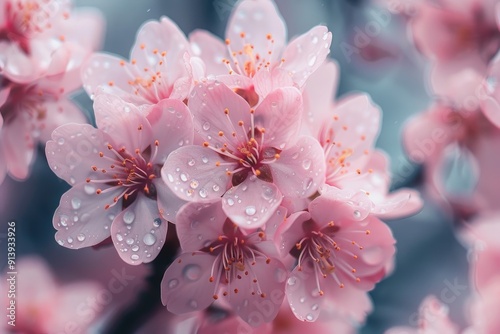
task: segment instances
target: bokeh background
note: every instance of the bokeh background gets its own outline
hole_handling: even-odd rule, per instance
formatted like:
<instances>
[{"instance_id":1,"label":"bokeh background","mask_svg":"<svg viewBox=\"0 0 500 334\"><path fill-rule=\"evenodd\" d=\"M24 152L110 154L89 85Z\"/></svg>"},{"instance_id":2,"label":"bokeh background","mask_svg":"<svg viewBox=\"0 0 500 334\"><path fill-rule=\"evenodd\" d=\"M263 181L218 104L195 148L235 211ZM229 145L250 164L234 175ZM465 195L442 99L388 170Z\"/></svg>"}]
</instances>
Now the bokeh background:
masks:
<instances>
[{"instance_id":1,"label":"bokeh background","mask_svg":"<svg viewBox=\"0 0 500 334\"><path fill-rule=\"evenodd\" d=\"M354 91L368 92L383 111L383 124L377 144L391 156L394 181L393 188L404 186L420 187L420 168L406 159L401 142L402 127L410 116L426 109L431 100L426 85L428 65L416 51L408 36L403 18L388 13L380 20L381 8L368 1L358 0L275 0L288 26L288 38L302 33L318 24L326 24L334 36L330 56L338 61L342 70L336 98ZM463 305L471 291L468 278L467 254L454 233L453 221L424 195L425 205L423 211L411 218L388 222L397 241L397 252L395 269L391 276L381 282L371 294L375 308L360 333L380 333L394 325L415 325L415 314L422 299L429 294L433 294L450 308L452 321L464 326ZM126 304L143 288L148 272L147 266L133 267L121 262L113 247L98 249L69 250L55 243L52 216L61 196L70 186L58 179L47 166L43 148L40 149L31 177L23 183L9 178L0 186L0 233L3 254L7 221L15 221L17 228L17 258L32 254L43 257L54 271L59 282L66 283L78 280L91 279L106 284L112 276L112 270L124 270L135 277L122 293L114 295L104 310L105 318L92 329L97 333L102 332L106 322L121 312ZM103 51L127 57L138 29L146 20L157 19L164 15L173 19L186 34L195 29L206 29L223 38L226 23L235 0L75 0L76 6L92 6L100 9L108 22ZM378 21L379 31L371 36L366 46L357 48L354 40ZM91 118L92 102L83 92L74 97ZM454 283L466 287L458 290L450 288ZM5 267L6 260L3 255L0 260L1 269ZM165 329L156 328L152 334L163 333Z\"/></svg>"}]
</instances>

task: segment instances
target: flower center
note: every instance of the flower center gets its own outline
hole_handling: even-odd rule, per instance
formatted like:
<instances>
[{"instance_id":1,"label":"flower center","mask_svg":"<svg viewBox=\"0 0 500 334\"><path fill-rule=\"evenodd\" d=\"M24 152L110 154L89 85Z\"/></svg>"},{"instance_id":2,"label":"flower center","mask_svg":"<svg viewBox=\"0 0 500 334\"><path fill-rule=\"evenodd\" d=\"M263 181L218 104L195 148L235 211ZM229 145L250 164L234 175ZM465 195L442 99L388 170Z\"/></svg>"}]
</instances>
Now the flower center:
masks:
<instances>
[{"instance_id":1,"label":"flower center","mask_svg":"<svg viewBox=\"0 0 500 334\"><path fill-rule=\"evenodd\" d=\"M310 266L314 270L318 294L323 295L323 290L321 289L320 278L332 277L341 289L345 286L342 277L349 277L360 283L360 278L356 276L356 269L348 259L358 259L358 255L356 252L363 250L363 246L359 245L356 241L347 239L339 234L340 229L333 221L328 223L326 227L318 231L311 230L308 235L296 243L296 247L290 252L298 258L298 270L301 271L304 265ZM304 229L310 229L313 224L312 221L304 222ZM371 231L367 230L359 232L369 235ZM355 252L349 250L349 245L355 248ZM340 270L343 275L338 275Z\"/></svg>"},{"instance_id":2,"label":"flower center","mask_svg":"<svg viewBox=\"0 0 500 334\"><path fill-rule=\"evenodd\" d=\"M117 150L112 145L108 144L107 149L114 153L114 157L105 156L103 152L99 152L99 155L109 167L105 168L95 166L91 166L92 170L96 172L101 172L104 177L97 179L86 178L86 183L103 184L108 186L104 189L99 188L95 191L98 195L120 189L121 191L119 195L114 197L113 202L105 205L105 209L112 207L122 199L122 205L124 209L134 201L138 194L142 193L146 196L155 199L157 195L153 180L159 176L161 166L152 164L158 151L159 142L156 141L151 153L151 146L142 152L138 149L132 152L123 147Z\"/></svg>"},{"instance_id":3,"label":"flower center","mask_svg":"<svg viewBox=\"0 0 500 334\"><path fill-rule=\"evenodd\" d=\"M239 293L238 289L231 290L231 283L241 279L247 275L253 280L251 295L257 294L264 298L266 296L262 291L257 277L252 269L256 264L256 259L262 257L266 259L266 263L270 263L270 259L263 253L253 246L254 242L259 242L265 239L265 233L261 231L253 233L245 237L234 224L226 219L224 230L228 232L224 235L220 235L217 240L208 247L208 252L216 254L216 258L212 266L209 281L216 284L218 286L221 282L227 286L227 290L223 291L223 296L227 296L230 293ZM218 295L214 295L214 299L218 299Z\"/></svg>"}]
</instances>

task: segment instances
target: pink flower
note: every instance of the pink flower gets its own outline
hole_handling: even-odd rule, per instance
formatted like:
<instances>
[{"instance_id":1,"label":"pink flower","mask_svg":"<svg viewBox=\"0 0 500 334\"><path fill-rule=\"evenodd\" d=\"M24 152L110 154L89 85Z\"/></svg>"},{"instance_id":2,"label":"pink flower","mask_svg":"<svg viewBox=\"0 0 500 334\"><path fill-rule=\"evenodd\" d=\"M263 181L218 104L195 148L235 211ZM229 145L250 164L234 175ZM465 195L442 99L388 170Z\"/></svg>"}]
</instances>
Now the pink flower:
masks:
<instances>
[{"instance_id":1,"label":"pink flower","mask_svg":"<svg viewBox=\"0 0 500 334\"><path fill-rule=\"evenodd\" d=\"M82 63L90 53L98 48L102 40L104 25L104 20L99 12L89 9L71 10L71 0L7 0L2 2L0 10L0 72L10 80L20 83L29 83L44 76L50 76L68 72L73 72L75 77L79 77L79 70Z\"/></svg>"},{"instance_id":2,"label":"pink flower","mask_svg":"<svg viewBox=\"0 0 500 334\"><path fill-rule=\"evenodd\" d=\"M275 241L283 257L289 253L298 259L298 264L293 270L287 282L286 291L287 297L293 312L299 320L315 321L328 300L335 301L336 310L358 320L362 320L371 307L371 303L365 292L369 290L386 275L386 268L391 261L395 251L393 238L390 229L376 217L369 215L363 219L355 219L352 214L352 208L345 203L323 195L318 197L309 204L309 212L302 211L293 214L279 227Z\"/></svg>"},{"instance_id":3,"label":"pink flower","mask_svg":"<svg viewBox=\"0 0 500 334\"><path fill-rule=\"evenodd\" d=\"M329 53L332 36L325 26L317 26L286 44L286 27L274 3L268 0L262 0L252 1L246 0L240 2L233 11L226 29L226 38L223 42L208 32L199 30L191 33L189 37L193 54L200 57L205 63L208 77L214 76L241 95L253 107L260 103L265 96L278 87L295 86L302 88L308 77L312 73L323 63Z\"/></svg>"},{"instance_id":4,"label":"pink flower","mask_svg":"<svg viewBox=\"0 0 500 334\"><path fill-rule=\"evenodd\" d=\"M160 21L150 21L145 23L138 32L136 41L131 51L130 61L111 55L100 53L94 54L82 68L82 78L85 89L91 98L99 92L98 88L109 94L118 96L127 102L140 106L144 105L148 106L156 104L162 100L167 98L183 100L187 98L192 84L192 68L190 64L189 49L189 44L185 36L175 23L166 17L162 17Z\"/></svg>"},{"instance_id":5,"label":"pink flower","mask_svg":"<svg viewBox=\"0 0 500 334\"><path fill-rule=\"evenodd\" d=\"M454 211L464 218L481 211L498 209L498 184L491 176L496 174L498 162L496 151L500 142L500 131L487 120L479 110L469 111L462 109L456 109L443 103L438 103L425 112L416 116L407 123L403 135L404 145L411 160L424 164L427 186L436 200L451 207Z\"/></svg>"},{"instance_id":6,"label":"pink flower","mask_svg":"<svg viewBox=\"0 0 500 334\"><path fill-rule=\"evenodd\" d=\"M479 295L476 295L471 304L471 327L464 334L496 333L500 332L500 319L498 316L498 312L500 305L500 299L497 297L500 296L500 281L497 276L497 279L493 281L482 290ZM492 265L498 266L498 261Z\"/></svg>"},{"instance_id":7,"label":"pink flower","mask_svg":"<svg viewBox=\"0 0 500 334\"><path fill-rule=\"evenodd\" d=\"M44 78L29 84L18 84L5 80L4 85L0 93L0 114L3 118L2 130L0 134L0 158L2 167L0 167L0 183L7 172L14 178L23 180L29 176L29 168L35 159L36 148L38 143L44 144L49 138L53 130L60 125L70 122L86 123L86 119L78 107L68 99L67 94L78 88L80 84L79 80L75 80L70 76L64 76L54 81L50 78Z\"/></svg>"},{"instance_id":8,"label":"pink flower","mask_svg":"<svg viewBox=\"0 0 500 334\"><path fill-rule=\"evenodd\" d=\"M250 325L256 327L275 318L284 297L284 289L287 273L284 265L274 256L275 250L272 240L268 240L264 231L259 230L246 234L226 216L222 208L221 200L204 203L188 203L179 210L176 227L183 252L166 271L162 283L162 301L171 313L180 314L204 309L220 298L231 306L234 312ZM284 219L287 211L279 209L269 219L268 226L278 226Z\"/></svg>"},{"instance_id":9,"label":"pink flower","mask_svg":"<svg viewBox=\"0 0 500 334\"><path fill-rule=\"evenodd\" d=\"M394 327L385 332L385 334L458 334L459 331L457 326L449 320L448 315L449 312L447 306L443 305L435 296L428 296L423 301L420 306L419 310L418 329L407 327ZM483 333L490 333L488 332L480 332Z\"/></svg>"},{"instance_id":10,"label":"pink flower","mask_svg":"<svg viewBox=\"0 0 500 334\"><path fill-rule=\"evenodd\" d=\"M324 178L324 161L322 149L313 138L299 135L302 106L301 94L296 88L290 87L277 89L268 95L256 109L251 108L249 104L225 85L218 82L210 82L195 86L189 101L189 107L194 116L194 129L204 145L180 147L169 156L162 170L162 177L173 192L183 200L198 202L216 199L222 196L224 211L233 222L244 228L253 228L262 226L273 214L282 201L282 197L306 198L314 194L322 183Z\"/></svg>"},{"instance_id":11,"label":"pink flower","mask_svg":"<svg viewBox=\"0 0 500 334\"><path fill-rule=\"evenodd\" d=\"M180 101L167 99L156 105L147 116L143 116L138 108L115 97L102 94L95 98L94 107L98 130L89 125L67 124L56 129L46 147L46 153L49 165L56 174L74 187L64 194L54 215L53 224L57 230L56 239L63 246L76 249L95 245L111 236L117 250L124 261L133 264L152 261L159 252L165 240L167 225L165 220L174 221L176 212L182 203L173 195L160 178L160 169L169 153L180 146L191 143L193 136L191 117L187 107Z\"/></svg>"},{"instance_id":12,"label":"pink flower","mask_svg":"<svg viewBox=\"0 0 500 334\"><path fill-rule=\"evenodd\" d=\"M379 134L381 113L380 108L372 102L370 97L365 94L353 94L333 103L333 99L338 81L338 65L333 62L327 62L315 73L311 77L307 84L304 92L305 100L304 127L303 132L312 134L318 140L324 149L326 164L326 184L319 192L330 192L332 196L351 202L358 202L357 213L364 217L370 212L385 218L394 218L413 214L422 208L422 202L417 191L407 189L401 189L389 194L389 189L391 180L390 173L389 158L381 151L375 149L375 142Z\"/></svg>"},{"instance_id":13,"label":"pink flower","mask_svg":"<svg viewBox=\"0 0 500 334\"><path fill-rule=\"evenodd\" d=\"M7 333L14 328L16 333L25 333L36 334L65 332L69 328L78 328L82 331L86 331L90 323L94 320L96 312L100 312L101 306L97 303L92 305L89 301L89 297L96 297L102 288L98 283L87 281L80 281L62 286L58 284L46 263L38 257L27 257L18 259L17 266L17 274L15 278L15 299L8 299L7 294L10 275L6 274L2 278L0 285L5 293L2 297L4 309L10 306L10 301L15 300L16 304L15 317L15 327L8 325L7 320L1 324L2 332ZM81 313L82 305L93 311L87 314L83 318Z\"/></svg>"}]
</instances>

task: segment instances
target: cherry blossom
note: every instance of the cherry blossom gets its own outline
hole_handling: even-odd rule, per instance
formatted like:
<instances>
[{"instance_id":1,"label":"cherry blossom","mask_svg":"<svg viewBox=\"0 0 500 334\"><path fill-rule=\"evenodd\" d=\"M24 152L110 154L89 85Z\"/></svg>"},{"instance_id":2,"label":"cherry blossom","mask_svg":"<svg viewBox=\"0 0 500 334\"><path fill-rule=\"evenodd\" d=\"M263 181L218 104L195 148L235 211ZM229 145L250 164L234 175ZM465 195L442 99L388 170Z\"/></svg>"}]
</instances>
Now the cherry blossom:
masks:
<instances>
[{"instance_id":1,"label":"cherry blossom","mask_svg":"<svg viewBox=\"0 0 500 334\"><path fill-rule=\"evenodd\" d=\"M451 322L448 316L449 311L447 306L441 303L436 297L431 295L425 298L422 302L419 309L418 328L404 327L394 327L385 332L385 334L458 334L459 332L458 328L455 324Z\"/></svg>"},{"instance_id":2,"label":"cherry blossom","mask_svg":"<svg viewBox=\"0 0 500 334\"><path fill-rule=\"evenodd\" d=\"M189 203L182 207L178 213L176 227L183 252L166 271L162 283L162 301L171 313L180 314L204 309L220 298L231 305L234 312L250 325L256 327L275 318L283 301L285 284L287 274L285 266L272 254L276 252L272 240L267 239L266 232L260 229L246 234L225 214L220 199L206 203ZM278 209L269 220L268 225L279 225L285 218L286 210Z\"/></svg>"},{"instance_id":3,"label":"cherry blossom","mask_svg":"<svg viewBox=\"0 0 500 334\"><path fill-rule=\"evenodd\" d=\"M93 9L80 8L72 11L71 0L7 0L2 2L0 10L0 73L12 81L26 84L45 76L51 76L71 72L75 77L79 77L79 70L82 63L92 51L94 51L100 46L104 28L104 21L100 13ZM81 29L82 25L86 29Z\"/></svg>"},{"instance_id":4,"label":"cherry blossom","mask_svg":"<svg viewBox=\"0 0 500 334\"><path fill-rule=\"evenodd\" d=\"M173 195L160 178L160 169L169 153L180 146L191 143L193 139L193 133L190 112L181 101L167 99L156 105L146 117L133 105L112 96L101 94L95 98L94 107L98 129L86 124L67 124L56 129L46 147L46 153L49 165L56 175L68 182L73 187L61 197L60 204L54 215L53 224L57 230L56 239L63 246L76 249L96 245L111 236L114 244L123 260L132 264L152 261L159 252L164 243L167 230L166 220L174 222L177 209L182 205L181 201Z\"/></svg>"},{"instance_id":5,"label":"cherry blossom","mask_svg":"<svg viewBox=\"0 0 500 334\"><path fill-rule=\"evenodd\" d=\"M224 42L207 31L198 30L190 34L189 38L193 54L200 57L205 63L207 77L214 76L220 81L226 84L244 98L253 107L260 103L265 96L278 87L293 86L302 88L310 74L317 70L329 54L332 35L325 26L317 26L286 44L287 39L286 26L274 3L268 0L246 0L240 2L233 11L226 29L226 38Z\"/></svg>"},{"instance_id":6,"label":"cherry blossom","mask_svg":"<svg viewBox=\"0 0 500 334\"><path fill-rule=\"evenodd\" d=\"M337 300L337 310L359 320L364 318L367 311L371 309L371 303L365 292L369 290L386 275L388 265L391 261L395 251L393 238L390 229L375 216L369 215L363 218L353 216L351 207L344 202L323 195L318 197L309 204L308 212L304 211L294 213L288 217L285 223L279 226L275 240L282 257L290 254L299 260L287 281L286 294L292 310L298 319L311 322L318 318L326 300Z\"/></svg>"},{"instance_id":7,"label":"cherry blossom","mask_svg":"<svg viewBox=\"0 0 500 334\"><path fill-rule=\"evenodd\" d=\"M135 43L131 51L130 62L117 56L101 53L95 53L83 67L82 72L83 86L92 99L101 90L109 94L115 95L130 103L140 106L151 106L167 98L183 100L187 98L192 85L193 71L189 54L189 44L185 36L175 23L166 17L162 17L160 21L148 21L138 31Z\"/></svg>"},{"instance_id":8,"label":"cherry blossom","mask_svg":"<svg viewBox=\"0 0 500 334\"><path fill-rule=\"evenodd\" d=\"M224 211L233 222L245 228L255 228L263 225L281 203L283 196L298 198L305 198L313 195L324 180L324 161L323 154L318 142L311 137L299 136L302 107L302 96L296 88L290 87L277 89L268 95L256 109L225 85L216 81L199 84L192 92L189 102L189 107L194 116L194 127L197 134L201 139L202 145L184 146L171 153L162 170L162 177L173 192L183 200L197 202L211 200L222 197Z\"/></svg>"},{"instance_id":9,"label":"cherry blossom","mask_svg":"<svg viewBox=\"0 0 500 334\"><path fill-rule=\"evenodd\" d=\"M9 281L9 274L2 275L0 285L5 294L2 298L2 305L8 310L9 304L13 299L7 299L7 285L13 282L16 286L15 291L16 296L15 303L15 333L30 333L34 334L51 333L62 333L72 326L84 332L95 319L96 313L101 311L102 306L97 303L92 304L89 297L97 296L102 287L97 282L81 280L70 284L62 285L57 282L48 265L41 259L37 257L21 257L16 264L19 275L15 275L15 281ZM6 321L1 324L2 332L9 333L12 328ZM78 310L85 306L91 311L82 317Z\"/></svg>"},{"instance_id":10,"label":"cherry blossom","mask_svg":"<svg viewBox=\"0 0 500 334\"><path fill-rule=\"evenodd\" d=\"M324 149L326 162L325 179L326 184L319 192L328 192L351 203L358 202L357 213L364 216L371 212L385 218L394 218L409 215L418 211L422 206L422 202L417 191L409 189L401 189L389 194L390 181L391 183L389 160L385 153L374 148L380 130L381 112L379 107L375 105L367 94L358 93L349 95L334 103L333 99L338 81L338 65L333 62L326 62L319 70L311 76L304 90L305 102L304 125L303 132L312 134L320 143Z\"/></svg>"}]
</instances>

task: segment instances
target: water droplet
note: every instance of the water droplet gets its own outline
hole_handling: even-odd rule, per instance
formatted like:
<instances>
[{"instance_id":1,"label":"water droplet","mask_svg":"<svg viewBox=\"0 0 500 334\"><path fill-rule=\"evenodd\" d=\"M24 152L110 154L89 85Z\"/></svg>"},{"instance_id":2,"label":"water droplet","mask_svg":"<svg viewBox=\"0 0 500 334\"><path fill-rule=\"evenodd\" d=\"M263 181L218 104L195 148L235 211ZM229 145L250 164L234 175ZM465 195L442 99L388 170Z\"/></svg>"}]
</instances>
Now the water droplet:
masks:
<instances>
[{"instance_id":1,"label":"water droplet","mask_svg":"<svg viewBox=\"0 0 500 334\"><path fill-rule=\"evenodd\" d=\"M64 245L64 241L62 240L59 240L57 241L59 245L60 244L62 247Z\"/></svg>"},{"instance_id":2,"label":"water droplet","mask_svg":"<svg viewBox=\"0 0 500 334\"><path fill-rule=\"evenodd\" d=\"M116 238L119 242L123 241L123 236L120 234L116 234Z\"/></svg>"},{"instance_id":3,"label":"water droplet","mask_svg":"<svg viewBox=\"0 0 500 334\"><path fill-rule=\"evenodd\" d=\"M199 227L200 223L200 222L195 220L191 222L191 228L195 229Z\"/></svg>"},{"instance_id":4,"label":"water droplet","mask_svg":"<svg viewBox=\"0 0 500 334\"><path fill-rule=\"evenodd\" d=\"M206 163L204 164L208 163L208 158L204 156L205 157L201 157L203 158L201 159L203 163Z\"/></svg>"},{"instance_id":5,"label":"water droplet","mask_svg":"<svg viewBox=\"0 0 500 334\"><path fill-rule=\"evenodd\" d=\"M199 186L199 182L198 181L193 179L190 183L190 187L193 189L195 189Z\"/></svg>"},{"instance_id":6,"label":"water droplet","mask_svg":"<svg viewBox=\"0 0 500 334\"><path fill-rule=\"evenodd\" d=\"M306 320L309 321L313 321L314 317L312 314L307 314L306 316Z\"/></svg>"},{"instance_id":7,"label":"water droplet","mask_svg":"<svg viewBox=\"0 0 500 334\"><path fill-rule=\"evenodd\" d=\"M189 264L184 268L183 273L184 277L188 280L194 282L192 281L196 281L201 278L202 270L200 266L196 264Z\"/></svg>"},{"instance_id":8,"label":"water droplet","mask_svg":"<svg viewBox=\"0 0 500 334\"><path fill-rule=\"evenodd\" d=\"M312 178L306 178L303 183L303 190L305 190L305 191L309 189L310 189L311 186L313 182Z\"/></svg>"},{"instance_id":9,"label":"water droplet","mask_svg":"<svg viewBox=\"0 0 500 334\"><path fill-rule=\"evenodd\" d=\"M75 210L79 209L81 205L81 201L80 199L75 197L71 201L71 205L74 210Z\"/></svg>"},{"instance_id":10,"label":"water droplet","mask_svg":"<svg viewBox=\"0 0 500 334\"><path fill-rule=\"evenodd\" d=\"M123 219L124 223L129 224L130 224L134 221L135 217L135 215L133 211L128 211L123 215Z\"/></svg>"},{"instance_id":11,"label":"water droplet","mask_svg":"<svg viewBox=\"0 0 500 334\"><path fill-rule=\"evenodd\" d=\"M315 54L311 54L310 56L309 54L308 65L308 66L313 67L316 62L317 56Z\"/></svg>"},{"instance_id":12,"label":"water droplet","mask_svg":"<svg viewBox=\"0 0 500 334\"><path fill-rule=\"evenodd\" d=\"M211 125L210 124L209 122L205 122L202 126L203 130L207 131L209 130Z\"/></svg>"},{"instance_id":13,"label":"water droplet","mask_svg":"<svg viewBox=\"0 0 500 334\"><path fill-rule=\"evenodd\" d=\"M181 181L186 182L187 180L188 179L186 174L185 173L181 173L180 176Z\"/></svg>"},{"instance_id":14,"label":"water droplet","mask_svg":"<svg viewBox=\"0 0 500 334\"><path fill-rule=\"evenodd\" d=\"M227 203L229 206L233 206L235 203L233 199L229 198L228 200L227 198Z\"/></svg>"},{"instance_id":15,"label":"water droplet","mask_svg":"<svg viewBox=\"0 0 500 334\"><path fill-rule=\"evenodd\" d=\"M68 236L67 241L69 244L73 243L73 240L70 236L69 238Z\"/></svg>"},{"instance_id":16,"label":"water droplet","mask_svg":"<svg viewBox=\"0 0 500 334\"><path fill-rule=\"evenodd\" d=\"M173 114L175 112L175 108L173 106L169 106L167 109L167 111Z\"/></svg>"},{"instance_id":17,"label":"water droplet","mask_svg":"<svg viewBox=\"0 0 500 334\"><path fill-rule=\"evenodd\" d=\"M57 142L59 145L63 145L65 143L65 139L61 137L61 138L58 139Z\"/></svg>"},{"instance_id":18,"label":"water droplet","mask_svg":"<svg viewBox=\"0 0 500 334\"><path fill-rule=\"evenodd\" d=\"M134 243L134 239L130 238L129 237L126 241L126 242L128 245L132 245Z\"/></svg>"},{"instance_id":19,"label":"water droplet","mask_svg":"<svg viewBox=\"0 0 500 334\"><path fill-rule=\"evenodd\" d=\"M207 196L207 191L203 188L199 190L199 196L202 198L206 198Z\"/></svg>"},{"instance_id":20,"label":"water droplet","mask_svg":"<svg viewBox=\"0 0 500 334\"><path fill-rule=\"evenodd\" d=\"M299 299L300 303L304 303L306 300L306 298L304 297L302 297Z\"/></svg>"},{"instance_id":21,"label":"water droplet","mask_svg":"<svg viewBox=\"0 0 500 334\"><path fill-rule=\"evenodd\" d=\"M188 165L192 167L193 166L195 165L195 160L194 159L190 159L188 162Z\"/></svg>"},{"instance_id":22,"label":"water droplet","mask_svg":"<svg viewBox=\"0 0 500 334\"><path fill-rule=\"evenodd\" d=\"M139 250L139 246L137 245L135 245L131 247L131 249L133 252L137 252Z\"/></svg>"},{"instance_id":23,"label":"water droplet","mask_svg":"<svg viewBox=\"0 0 500 334\"><path fill-rule=\"evenodd\" d=\"M149 246L153 245L156 241L156 237L152 234L150 233L148 233L144 235L143 240L144 244L148 245Z\"/></svg>"},{"instance_id":24,"label":"water droplet","mask_svg":"<svg viewBox=\"0 0 500 334\"><path fill-rule=\"evenodd\" d=\"M196 309L198 306L198 305L197 301L193 300L190 300L189 305L192 309Z\"/></svg>"},{"instance_id":25,"label":"water droplet","mask_svg":"<svg viewBox=\"0 0 500 334\"><path fill-rule=\"evenodd\" d=\"M360 218L361 216L361 212L359 210L355 210L354 209L353 214L355 218Z\"/></svg>"},{"instance_id":26,"label":"water droplet","mask_svg":"<svg viewBox=\"0 0 500 334\"><path fill-rule=\"evenodd\" d=\"M95 187L89 184L87 184L84 186L84 190L86 194L91 195L95 193Z\"/></svg>"},{"instance_id":27,"label":"water droplet","mask_svg":"<svg viewBox=\"0 0 500 334\"><path fill-rule=\"evenodd\" d=\"M305 159L302 163L302 167L306 170L308 170L311 166L311 160L307 159Z\"/></svg>"},{"instance_id":28,"label":"water droplet","mask_svg":"<svg viewBox=\"0 0 500 334\"><path fill-rule=\"evenodd\" d=\"M285 281L287 276L287 272L284 270L280 268L277 268L275 271L275 280L280 283L281 283Z\"/></svg>"},{"instance_id":29,"label":"water droplet","mask_svg":"<svg viewBox=\"0 0 500 334\"><path fill-rule=\"evenodd\" d=\"M153 225L154 227L158 227L160 226L162 222L161 218L157 218L153 220Z\"/></svg>"},{"instance_id":30,"label":"water droplet","mask_svg":"<svg viewBox=\"0 0 500 334\"><path fill-rule=\"evenodd\" d=\"M267 200L271 200L274 199L275 191L273 188L264 185L262 188L263 188L263 190L262 194L263 198Z\"/></svg>"},{"instance_id":31,"label":"water droplet","mask_svg":"<svg viewBox=\"0 0 500 334\"><path fill-rule=\"evenodd\" d=\"M84 234L81 233L77 235L77 240L81 242L83 242L85 239L86 238Z\"/></svg>"},{"instance_id":32,"label":"water droplet","mask_svg":"<svg viewBox=\"0 0 500 334\"><path fill-rule=\"evenodd\" d=\"M68 216L64 215L61 215L60 218L60 224L63 226L67 226Z\"/></svg>"},{"instance_id":33,"label":"water droplet","mask_svg":"<svg viewBox=\"0 0 500 334\"><path fill-rule=\"evenodd\" d=\"M291 286L295 285L297 281L296 277L290 277L287 282L288 285Z\"/></svg>"},{"instance_id":34,"label":"water droplet","mask_svg":"<svg viewBox=\"0 0 500 334\"><path fill-rule=\"evenodd\" d=\"M318 42L318 38L315 34L312 38L311 42L313 43L311 44L317 44Z\"/></svg>"},{"instance_id":35,"label":"water droplet","mask_svg":"<svg viewBox=\"0 0 500 334\"><path fill-rule=\"evenodd\" d=\"M168 283L168 287L171 289L175 288L178 284L180 282L176 279L171 279Z\"/></svg>"},{"instance_id":36,"label":"water droplet","mask_svg":"<svg viewBox=\"0 0 500 334\"><path fill-rule=\"evenodd\" d=\"M311 309L314 311L317 311L319 309L319 305L317 304L313 304L315 305L312 305Z\"/></svg>"},{"instance_id":37,"label":"water droplet","mask_svg":"<svg viewBox=\"0 0 500 334\"><path fill-rule=\"evenodd\" d=\"M182 139L178 142L178 146L183 146L184 145L184 141Z\"/></svg>"},{"instance_id":38,"label":"water droplet","mask_svg":"<svg viewBox=\"0 0 500 334\"><path fill-rule=\"evenodd\" d=\"M246 207L245 211L246 215L251 216L252 216L256 213L256 209L255 206L249 206L247 207Z\"/></svg>"},{"instance_id":39,"label":"water droplet","mask_svg":"<svg viewBox=\"0 0 500 334\"><path fill-rule=\"evenodd\" d=\"M170 182L174 182L174 180L173 176L169 173L168 175L167 173L167 177L169 181Z\"/></svg>"},{"instance_id":40,"label":"water droplet","mask_svg":"<svg viewBox=\"0 0 500 334\"><path fill-rule=\"evenodd\" d=\"M215 184L212 188L214 192L218 192L220 189L220 187L219 186Z\"/></svg>"},{"instance_id":41,"label":"water droplet","mask_svg":"<svg viewBox=\"0 0 500 334\"><path fill-rule=\"evenodd\" d=\"M274 108L275 108L279 105L278 104L276 101L272 101L274 102L271 102L271 106Z\"/></svg>"},{"instance_id":42,"label":"water droplet","mask_svg":"<svg viewBox=\"0 0 500 334\"><path fill-rule=\"evenodd\" d=\"M139 255L135 254L134 254L130 256L131 260L135 261L139 259Z\"/></svg>"},{"instance_id":43,"label":"water droplet","mask_svg":"<svg viewBox=\"0 0 500 334\"><path fill-rule=\"evenodd\" d=\"M203 235L199 234L197 237L197 239L201 241L203 239Z\"/></svg>"}]
</instances>

